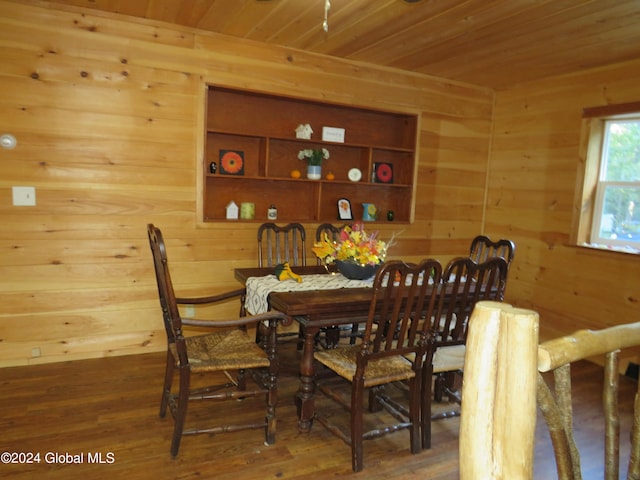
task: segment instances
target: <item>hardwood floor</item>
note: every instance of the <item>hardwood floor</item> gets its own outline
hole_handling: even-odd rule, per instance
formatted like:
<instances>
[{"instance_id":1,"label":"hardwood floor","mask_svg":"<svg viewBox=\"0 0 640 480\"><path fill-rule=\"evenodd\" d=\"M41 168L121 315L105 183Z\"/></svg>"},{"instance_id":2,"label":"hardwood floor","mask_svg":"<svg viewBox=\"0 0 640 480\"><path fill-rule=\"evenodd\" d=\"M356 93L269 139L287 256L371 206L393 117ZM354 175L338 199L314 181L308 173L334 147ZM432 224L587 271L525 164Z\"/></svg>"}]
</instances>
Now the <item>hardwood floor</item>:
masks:
<instances>
[{"instance_id":1,"label":"hardwood floor","mask_svg":"<svg viewBox=\"0 0 640 480\"><path fill-rule=\"evenodd\" d=\"M276 445L264 446L262 431L249 431L210 436L202 435L183 438L179 456L173 460L169 453L172 419L159 419L158 411L165 356L160 353L4 369L0 369L0 393L2 400L0 452L40 453L40 463L0 465L0 478L28 479L44 476L50 479L85 479L89 478L168 479L256 479L281 478L310 479L349 476L371 479L423 478L437 480L458 479L457 439L458 418L441 420L434 424L432 449L416 455L410 453L407 431L365 442L365 469L359 474L351 473L350 448L317 423L309 434L298 433L293 397L297 387L297 354L291 342L281 348L282 362L279 386L278 429ZM583 362L574 367L574 386L577 390L575 409L580 419L575 426L579 443L588 449L582 460L586 479L602 479L601 452L603 438L599 412L602 369L594 364ZM555 467L544 422L538 421L535 472L536 480L555 479ZM636 383L624 377L621 382L623 402L621 413L623 472L628 458L628 444L632 405ZM207 402L204 409L190 406L190 421L196 421L217 405ZM233 405L233 411L224 415L246 414L253 399ZM261 405L255 408L256 415L262 415ZM336 411L335 415L346 415L345 411ZM81 463L61 463L69 459Z\"/></svg>"}]
</instances>

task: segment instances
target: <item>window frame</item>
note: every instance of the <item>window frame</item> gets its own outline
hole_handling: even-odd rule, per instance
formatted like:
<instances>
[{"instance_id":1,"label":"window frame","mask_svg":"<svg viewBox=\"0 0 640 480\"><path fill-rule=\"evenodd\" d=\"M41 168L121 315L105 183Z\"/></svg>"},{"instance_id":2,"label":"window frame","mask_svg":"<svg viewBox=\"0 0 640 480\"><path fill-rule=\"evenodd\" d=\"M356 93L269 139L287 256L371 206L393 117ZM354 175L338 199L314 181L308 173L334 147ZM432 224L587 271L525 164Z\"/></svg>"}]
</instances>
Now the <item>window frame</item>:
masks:
<instances>
[{"instance_id":1,"label":"window frame","mask_svg":"<svg viewBox=\"0 0 640 480\"><path fill-rule=\"evenodd\" d=\"M609 121L640 120L640 102L631 103L589 108L584 109L581 134L580 155L574 203L574 217L571 242L575 245L599 249L621 251L627 253L640 254L640 242L600 238L599 229L602 219L601 214L604 194L608 186L621 185L633 187L640 186L640 182L600 181L603 165L603 152L606 140L606 126Z\"/></svg>"}]
</instances>

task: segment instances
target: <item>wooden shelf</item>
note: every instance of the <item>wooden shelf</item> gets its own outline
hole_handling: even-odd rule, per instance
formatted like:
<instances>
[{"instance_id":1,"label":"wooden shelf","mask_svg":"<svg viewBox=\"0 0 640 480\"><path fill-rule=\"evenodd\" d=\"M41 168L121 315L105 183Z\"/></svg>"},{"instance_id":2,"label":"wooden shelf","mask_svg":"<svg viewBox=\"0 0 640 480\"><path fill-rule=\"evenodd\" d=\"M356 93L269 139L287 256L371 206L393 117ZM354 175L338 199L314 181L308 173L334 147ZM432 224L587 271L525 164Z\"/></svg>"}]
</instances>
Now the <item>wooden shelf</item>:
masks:
<instances>
[{"instance_id":1,"label":"wooden shelf","mask_svg":"<svg viewBox=\"0 0 640 480\"><path fill-rule=\"evenodd\" d=\"M354 219L362 219L362 203L375 203L386 222L386 211L394 210L394 221L404 223L412 222L417 123L417 115L370 110L209 86L208 92L204 179L204 221L226 221L226 206L232 201L239 205L244 202L255 203L255 222L265 222L268 207L273 204L278 207L278 222L333 222L337 220L337 200L346 197L351 201ZM323 180L306 180L306 162L297 159L299 150L325 148L330 152L330 158L323 163ZM222 172L221 156L228 150L242 152L243 168L241 174L226 174ZM323 125L345 129L345 143L321 141ZM393 183L376 183L374 176L376 164L390 164L393 172ZM302 123L310 123L314 132L311 140L295 138L295 128ZM362 181L350 182L347 175L353 167L362 171ZM211 175L209 168L211 162L217 163L217 172ZM291 178L294 170L301 172L301 178ZM327 180L326 175L331 172L335 180Z\"/></svg>"}]
</instances>

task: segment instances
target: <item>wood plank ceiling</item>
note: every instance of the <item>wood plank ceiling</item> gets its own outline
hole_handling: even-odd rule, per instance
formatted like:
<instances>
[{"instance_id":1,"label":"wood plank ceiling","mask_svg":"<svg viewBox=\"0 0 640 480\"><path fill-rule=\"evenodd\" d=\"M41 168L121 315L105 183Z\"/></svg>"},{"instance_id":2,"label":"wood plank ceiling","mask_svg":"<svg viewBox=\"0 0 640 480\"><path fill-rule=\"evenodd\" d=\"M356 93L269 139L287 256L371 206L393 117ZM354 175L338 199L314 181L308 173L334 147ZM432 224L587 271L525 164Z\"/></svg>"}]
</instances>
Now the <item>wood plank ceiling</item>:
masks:
<instances>
[{"instance_id":1,"label":"wood plank ceiling","mask_svg":"<svg viewBox=\"0 0 640 480\"><path fill-rule=\"evenodd\" d=\"M328 33L322 29L326 0L52 0L53 3L77 6L162 21L283 46L458 80L499 90L517 83L640 58L640 0L332 0L328 16Z\"/></svg>"}]
</instances>

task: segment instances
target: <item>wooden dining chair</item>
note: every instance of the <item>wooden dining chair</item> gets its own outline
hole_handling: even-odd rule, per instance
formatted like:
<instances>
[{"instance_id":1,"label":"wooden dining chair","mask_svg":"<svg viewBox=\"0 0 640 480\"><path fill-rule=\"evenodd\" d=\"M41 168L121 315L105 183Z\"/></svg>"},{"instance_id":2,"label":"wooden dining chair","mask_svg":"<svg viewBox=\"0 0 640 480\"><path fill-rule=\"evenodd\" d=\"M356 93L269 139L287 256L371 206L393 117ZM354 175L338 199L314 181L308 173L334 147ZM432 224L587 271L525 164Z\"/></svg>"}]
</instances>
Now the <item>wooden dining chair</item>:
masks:
<instances>
[{"instance_id":1,"label":"wooden dining chair","mask_svg":"<svg viewBox=\"0 0 640 480\"><path fill-rule=\"evenodd\" d=\"M441 266L438 261L429 259L417 265L409 265L399 261L391 261L384 264L375 275L369 312L361 344L328 350L319 350L314 353L314 358L337 375L317 383L318 390L350 411L350 428L347 432L321 412L316 412L316 419L329 430L351 446L353 472L357 472L363 469L363 441L403 429L409 429L411 453L420 452L420 404L422 369L426 348L427 327L436 305ZM375 410L379 407L393 414L393 423L365 432L363 422L366 394L368 390L369 408ZM392 382L404 382L408 387L409 409L397 408L396 403L376 394L381 387ZM350 387L350 401L343 400L339 390ZM436 284L428 282L431 275Z\"/></svg>"},{"instance_id":2,"label":"wooden dining chair","mask_svg":"<svg viewBox=\"0 0 640 480\"><path fill-rule=\"evenodd\" d=\"M513 241L506 239L502 239L495 241L484 235L478 235L471 241L469 257L477 263L481 263L484 262L490 258L498 256L504 258L509 266L513 260L515 252L515 244Z\"/></svg>"},{"instance_id":3,"label":"wooden dining chair","mask_svg":"<svg viewBox=\"0 0 640 480\"><path fill-rule=\"evenodd\" d=\"M536 404L542 413L552 441L558 478L564 480L577 480L582 478L580 463L580 448L575 441L573 431L574 408L572 404L571 365L582 360L602 360L604 367L602 379L602 424L604 428L604 441L592 441L582 453L594 456L594 444L602 445L603 477L608 480L621 478L640 479L640 390L636 393L629 443L629 458L626 477L620 477L620 452L621 448L619 397L620 382L619 361L621 350L640 347L640 322L619 325L598 330L582 330L538 344L539 317L535 311L515 308L504 303L482 302L474 312L470 327L463 395L463 407L460 428L460 478L464 480L533 479L534 465L534 444L536 433Z\"/></svg>"},{"instance_id":4,"label":"wooden dining chair","mask_svg":"<svg viewBox=\"0 0 640 480\"><path fill-rule=\"evenodd\" d=\"M305 246L306 238L306 233L303 225L299 223L290 223L283 226L279 226L271 222L260 224L257 232L258 250L258 267L272 267L287 261L291 266L306 265L306 250Z\"/></svg>"},{"instance_id":5,"label":"wooden dining chair","mask_svg":"<svg viewBox=\"0 0 640 480\"><path fill-rule=\"evenodd\" d=\"M219 295L195 298L176 298L169 270L165 244L160 230L150 223L147 229L153 260L159 297L167 339L166 368L160 408L160 417L164 418L168 407L174 419L174 427L170 451L172 456L178 455L182 435L211 434L250 429L264 429L266 444L275 443L278 364L275 337L276 322L287 319L282 313L271 313L228 320L224 319L212 320L181 319L177 304L213 304L236 297L242 289ZM188 403L193 400L244 400L243 406L247 412L254 412L256 407L249 399L261 396L265 397L265 418L241 424L224 424L224 410L220 408L210 410L220 415L219 424L211 427L197 427L185 429ZM266 351L257 346L242 327L260 322L269 322L269 346ZM214 385L196 389L191 388L191 374L206 374L219 381ZM183 325L211 329L211 333L185 337ZM179 377L177 392L172 389L173 377L177 373ZM226 379L229 372L237 372L237 378L230 382ZM253 388L248 388L248 379L253 382ZM251 371L250 379L246 373Z\"/></svg>"},{"instance_id":6,"label":"wooden dining chair","mask_svg":"<svg viewBox=\"0 0 640 480\"><path fill-rule=\"evenodd\" d=\"M422 445L425 449L431 448L431 421L438 420L459 415L459 410L447 411L434 415L432 411L432 402L442 402L445 394L450 402L460 403L460 396L457 379L461 378L464 365L465 347L470 317L475 305L479 302L488 300L503 301L508 268L506 260L500 257L489 258L486 262L478 264L466 257L459 257L450 261L443 271L440 297L437 311L430 326L423 375L423 403L421 419Z\"/></svg>"},{"instance_id":7,"label":"wooden dining chair","mask_svg":"<svg viewBox=\"0 0 640 480\"><path fill-rule=\"evenodd\" d=\"M258 252L258 267L274 267L279 264L287 262L292 266L306 266L306 234L304 226L299 223L291 223L281 226L271 222L260 224L257 232ZM292 337L298 338L300 347L302 334L299 327L297 332L289 331L282 328L275 338L281 339ZM259 345L266 346L264 324L258 324L256 330L256 341ZM244 306L244 296L242 300Z\"/></svg>"}]
</instances>

